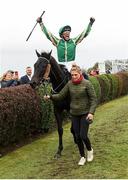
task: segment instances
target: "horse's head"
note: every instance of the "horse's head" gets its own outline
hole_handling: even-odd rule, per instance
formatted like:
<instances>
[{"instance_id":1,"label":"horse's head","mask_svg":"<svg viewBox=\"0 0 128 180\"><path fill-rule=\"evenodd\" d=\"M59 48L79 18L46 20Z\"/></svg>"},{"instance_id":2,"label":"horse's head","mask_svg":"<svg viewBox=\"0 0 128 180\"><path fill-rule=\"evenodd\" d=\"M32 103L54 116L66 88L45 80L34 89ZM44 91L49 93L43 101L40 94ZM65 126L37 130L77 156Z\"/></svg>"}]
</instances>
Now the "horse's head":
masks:
<instances>
[{"instance_id":1,"label":"horse's head","mask_svg":"<svg viewBox=\"0 0 128 180\"><path fill-rule=\"evenodd\" d=\"M36 88L38 86L45 80L48 78L50 71L50 60L52 51L49 53L45 53L45 52L40 54L36 49L36 53L38 57L38 59L34 65L34 73L31 80L30 85L33 87L31 88Z\"/></svg>"}]
</instances>

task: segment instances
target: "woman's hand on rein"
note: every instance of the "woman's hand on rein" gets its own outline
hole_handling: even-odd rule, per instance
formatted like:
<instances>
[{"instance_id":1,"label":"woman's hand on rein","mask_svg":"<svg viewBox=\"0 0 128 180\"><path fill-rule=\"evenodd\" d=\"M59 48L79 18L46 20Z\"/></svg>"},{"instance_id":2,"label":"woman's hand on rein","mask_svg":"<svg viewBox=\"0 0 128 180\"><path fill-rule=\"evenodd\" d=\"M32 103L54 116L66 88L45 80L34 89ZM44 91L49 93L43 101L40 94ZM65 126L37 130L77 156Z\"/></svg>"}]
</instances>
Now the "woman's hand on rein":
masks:
<instances>
[{"instance_id":1,"label":"woman's hand on rein","mask_svg":"<svg viewBox=\"0 0 128 180\"><path fill-rule=\"evenodd\" d=\"M44 100L49 100L50 98L50 96L48 95L44 95Z\"/></svg>"},{"instance_id":2,"label":"woman's hand on rein","mask_svg":"<svg viewBox=\"0 0 128 180\"><path fill-rule=\"evenodd\" d=\"M93 120L93 114L89 113L87 116L87 119L92 120Z\"/></svg>"}]
</instances>

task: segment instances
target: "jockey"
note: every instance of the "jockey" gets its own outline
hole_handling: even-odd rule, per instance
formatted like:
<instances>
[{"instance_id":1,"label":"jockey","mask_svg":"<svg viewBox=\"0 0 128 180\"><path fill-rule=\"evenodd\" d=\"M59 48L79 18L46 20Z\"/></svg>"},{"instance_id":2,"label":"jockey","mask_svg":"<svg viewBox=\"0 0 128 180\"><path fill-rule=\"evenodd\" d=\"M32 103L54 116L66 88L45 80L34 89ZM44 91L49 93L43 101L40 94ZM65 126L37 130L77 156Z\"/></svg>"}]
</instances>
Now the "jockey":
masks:
<instances>
[{"instance_id":1,"label":"jockey","mask_svg":"<svg viewBox=\"0 0 128 180\"><path fill-rule=\"evenodd\" d=\"M71 64L71 62L75 60L76 49L76 45L80 43L87 35L88 37L88 35L91 30L91 28L95 20L92 16L90 19L90 21L86 29L82 30L84 31L76 37L74 38L70 38L71 27L68 25L65 26L60 28L59 33L60 38L58 38L55 36L49 31L47 29L42 21L42 18L39 17L37 20L37 21L40 25L42 30L46 36L52 43L57 48L57 52L58 60L60 64L64 64L66 65Z\"/></svg>"}]
</instances>

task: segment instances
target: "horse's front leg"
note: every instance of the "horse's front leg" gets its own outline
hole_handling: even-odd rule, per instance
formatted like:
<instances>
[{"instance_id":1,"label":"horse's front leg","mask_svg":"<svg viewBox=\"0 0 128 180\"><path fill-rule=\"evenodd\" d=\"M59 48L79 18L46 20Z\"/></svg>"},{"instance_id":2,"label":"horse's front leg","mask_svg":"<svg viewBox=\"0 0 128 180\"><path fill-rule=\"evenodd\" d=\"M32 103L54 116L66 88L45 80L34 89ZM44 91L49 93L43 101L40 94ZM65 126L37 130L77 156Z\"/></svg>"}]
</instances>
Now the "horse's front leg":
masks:
<instances>
[{"instance_id":1,"label":"horse's front leg","mask_svg":"<svg viewBox=\"0 0 128 180\"><path fill-rule=\"evenodd\" d=\"M61 116L62 112L63 111L59 111L55 109L54 111L57 123L58 132L59 138L59 144L58 149L54 157L57 158L59 158L61 155L61 153L63 149L63 142L62 138L63 134L62 121L63 121L62 118L62 114Z\"/></svg>"}]
</instances>

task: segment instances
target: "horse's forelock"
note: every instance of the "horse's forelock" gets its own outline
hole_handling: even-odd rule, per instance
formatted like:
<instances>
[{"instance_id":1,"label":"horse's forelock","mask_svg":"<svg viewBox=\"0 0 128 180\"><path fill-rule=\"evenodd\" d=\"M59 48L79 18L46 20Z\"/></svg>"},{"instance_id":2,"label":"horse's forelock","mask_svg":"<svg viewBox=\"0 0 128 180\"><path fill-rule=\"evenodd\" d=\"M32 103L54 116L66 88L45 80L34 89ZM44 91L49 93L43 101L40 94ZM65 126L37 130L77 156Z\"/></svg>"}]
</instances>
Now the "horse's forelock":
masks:
<instances>
[{"instance_id":1,"label":"horse's forelock","mask_svg":"<svg viewBox=\"0 0 128 180\"><path fill-rule=\"evenodd\" d=\"M49 53L45 52L41 52L41 57L46 57L44 58L49 59Z\"/></svg>"}]
</instances>

